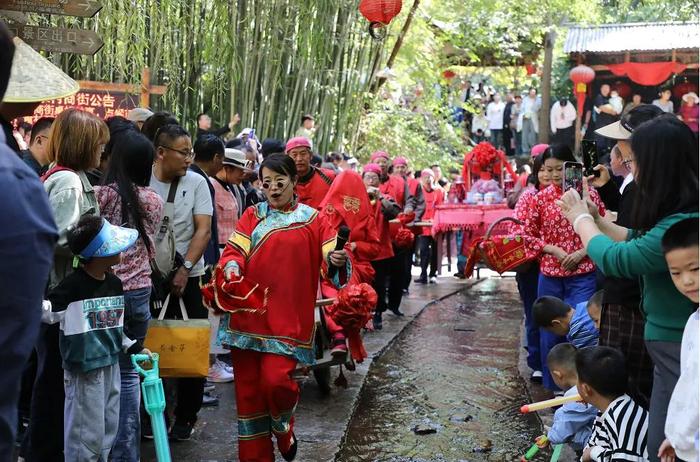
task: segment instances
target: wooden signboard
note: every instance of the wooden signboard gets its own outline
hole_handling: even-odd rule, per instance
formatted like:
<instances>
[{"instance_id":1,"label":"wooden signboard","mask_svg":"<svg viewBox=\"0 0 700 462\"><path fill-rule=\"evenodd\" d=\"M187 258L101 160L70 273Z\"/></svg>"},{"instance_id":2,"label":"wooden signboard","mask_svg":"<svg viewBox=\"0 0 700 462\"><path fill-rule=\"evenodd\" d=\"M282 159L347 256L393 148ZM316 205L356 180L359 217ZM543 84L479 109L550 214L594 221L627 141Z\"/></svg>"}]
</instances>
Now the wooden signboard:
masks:
<instances>
[{"instance_id":1,"label":"wooden signboard","mask_svg":"<svg viewBox=\"0 0 700 462\"><path fill-rule=\"evenodd\" d=\"M113 116L119 116L126 117L129 110L138 106L139 100L138 96L122 92L105 91L81 89L77 94L63 98L42 102L34 112L33 116L23 118L28 122L33 123L41 117L55 117L68 108L75 108L92 113L101 118L106 119Z\"/></svg>"},{"instance_id":2,"label":"wooden signboard","mask_svg":"<svg viewBox=\"0 0 700 462\"><path fill-rule=\"evenodd\" d=\"M62 52L78 54L92 55L101 49L104 44L98 34L91 30L73 29L34 26L19 24L9 24L10 32L34 48L40 50L56 52Z\"/></svg>"},{"instance_id":3,"label":"wooden signboard","mask_svg":"<svg viewBox=\"0 0 700 462\"><path fill-rule=\"evenodd\" d=\"M96 0L0 0L0 9L6 10L26 12L84 17L92 17L102 8L102 4Z\"/></svg>"}]
</instances>

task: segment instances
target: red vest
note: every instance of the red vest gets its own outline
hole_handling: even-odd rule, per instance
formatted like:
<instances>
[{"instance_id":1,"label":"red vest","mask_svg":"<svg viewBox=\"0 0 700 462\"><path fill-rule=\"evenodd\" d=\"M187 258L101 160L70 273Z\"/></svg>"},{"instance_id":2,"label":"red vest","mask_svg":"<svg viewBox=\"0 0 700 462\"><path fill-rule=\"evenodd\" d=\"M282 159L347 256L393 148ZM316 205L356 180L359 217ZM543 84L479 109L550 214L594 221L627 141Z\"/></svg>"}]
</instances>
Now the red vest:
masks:
<instances>
[{"instance_id":1,"label":"red vest","mask_svg":"<svg viewBox=\"0 0 700 462\"><path fill-rule=\"evenodd\" d=\"M382 194L388 195L396 201L399 205L402 210L404 209L406 199L405 194L405 182L403 178L395 175L390 175L388 179L383 183L381 184L379 188Z\"/></svg>"}]
</instances>

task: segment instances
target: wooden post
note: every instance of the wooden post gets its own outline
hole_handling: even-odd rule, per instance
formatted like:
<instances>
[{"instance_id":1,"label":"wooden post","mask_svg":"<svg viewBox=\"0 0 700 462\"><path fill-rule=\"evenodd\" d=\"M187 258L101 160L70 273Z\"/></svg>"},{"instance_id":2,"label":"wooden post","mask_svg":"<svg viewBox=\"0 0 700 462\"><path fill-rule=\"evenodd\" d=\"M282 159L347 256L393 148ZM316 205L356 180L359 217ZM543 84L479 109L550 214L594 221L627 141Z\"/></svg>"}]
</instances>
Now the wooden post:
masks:
<instances>
[{"instance_id":1,"label":"wooden post","mask_svg":"<svg viewBox=\"0 0 700 462\"><path fill-rule=\"evenodd\" d=\"M545 51L541 85L542 106L540 111L539 126L539 134L538 138L540 143L548 143L550 134L551 89L551 82L553 55L553 50L555 38L555 34L553 31L545 32L544 43L544 47Z\"/></svg>"},{"instance_id":2,"label":"wooden post","mask_svg":"<svg viewBox=\"0 0 700 462\"><path fill-rule=\"evenodd\" d=\"M142 69L141 78L140 107L145 108L150 107L150 70L147 66Z\"/></svg>"}]
</instances>

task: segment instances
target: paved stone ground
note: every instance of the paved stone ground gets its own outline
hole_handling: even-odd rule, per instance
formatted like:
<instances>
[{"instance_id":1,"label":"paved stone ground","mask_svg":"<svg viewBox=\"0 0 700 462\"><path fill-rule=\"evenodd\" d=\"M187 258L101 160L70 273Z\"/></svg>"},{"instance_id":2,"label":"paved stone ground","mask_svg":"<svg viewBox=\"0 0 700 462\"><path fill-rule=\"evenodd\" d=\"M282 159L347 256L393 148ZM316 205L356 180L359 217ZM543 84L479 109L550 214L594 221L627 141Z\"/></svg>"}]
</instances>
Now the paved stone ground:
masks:
<instances>
[{"instance_id":1,"label":"paved stone ground","mask_svg":"<svg viewBox=\"0 0 700 462\"><path fill-rule=\"evenodd\" d=\"M444 298L477 282L459 280L449 276L439 278L439 283L421 286L413 284L409 295L405 297L401 307L406 317L397 317L391 314L384 314L384 330L365 334L364 343L370 357L353 372L345 372L348 382L348 389L334 388L329 397L322 397L313 378L307 379L303 384L301 400L296 415L297 433L300 443L297 460L307 462L332 461L339 448L355 406L361 388L373 358L381 354L421 310L432 301ZM183 462L217 462L237 460L235 404L233 396L233 384L218 384L216 392L220 397L220 405L215 408L206 408L202 410L192 439L187 442L171 442L172 461ZM149 441L142 445L142 462L156 461L153 446ZM333 381L338 375L337 366L332 372Z\"/></svg>"}]
</instances>

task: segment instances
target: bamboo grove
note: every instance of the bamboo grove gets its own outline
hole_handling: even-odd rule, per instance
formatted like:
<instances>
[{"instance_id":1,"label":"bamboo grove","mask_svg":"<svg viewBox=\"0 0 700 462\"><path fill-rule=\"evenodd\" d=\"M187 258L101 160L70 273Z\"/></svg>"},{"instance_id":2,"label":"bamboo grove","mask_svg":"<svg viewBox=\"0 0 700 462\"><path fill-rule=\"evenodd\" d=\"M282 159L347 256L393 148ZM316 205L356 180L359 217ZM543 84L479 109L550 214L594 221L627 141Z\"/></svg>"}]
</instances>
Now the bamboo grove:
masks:
<instances>
[{"instance_id":1,"label":"bamboo grove","mask_svg":"<svg viewBox=\"0 0 700 462\"><path fill-rule=\"evenodd\" d=\"M54 60L75 79L138 83L143 66L150 66L153 84L168 84L167 95L153 104L154 109L167 109L174 113L192 130L197 112L208 111L219 124L226 124L233 114L239 113L242 119L240 127L254 127L257 134L285 139L295 131L303 113L313 113L316 117L318 128L315 141L319 152L352 147L356 144L359 123L372 78L385 60L384 43L373 41L367 33L367 23L358 12L356 0L103 0L104 7L94 19L55 17L36 17L37 22L59 26L90 28L98 32L105 42L105 47L93 57L70 55L54 55Z\"/></svg>"}]
</instances>

